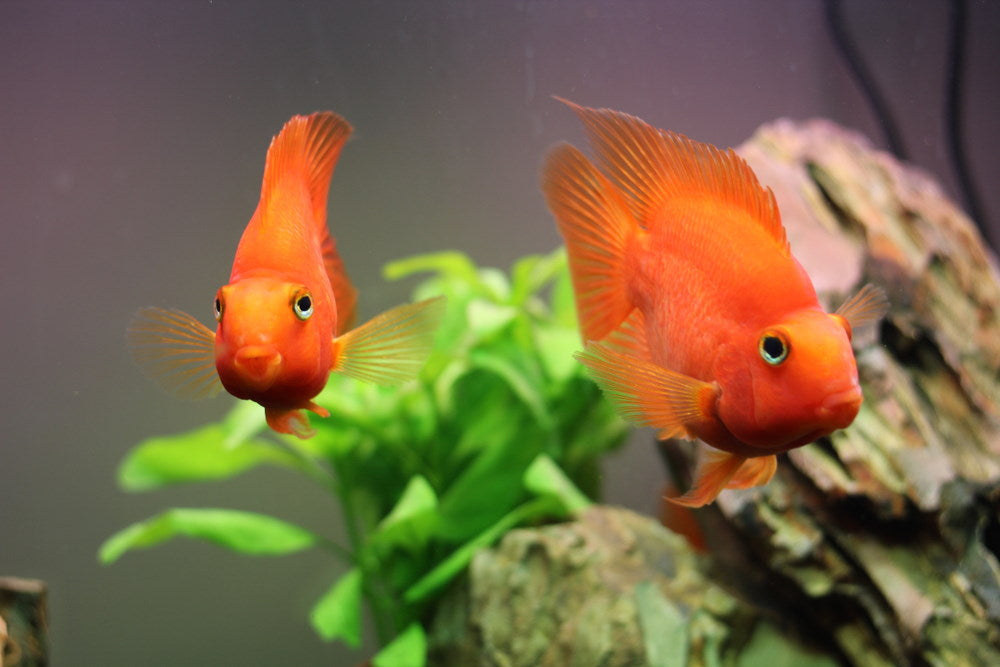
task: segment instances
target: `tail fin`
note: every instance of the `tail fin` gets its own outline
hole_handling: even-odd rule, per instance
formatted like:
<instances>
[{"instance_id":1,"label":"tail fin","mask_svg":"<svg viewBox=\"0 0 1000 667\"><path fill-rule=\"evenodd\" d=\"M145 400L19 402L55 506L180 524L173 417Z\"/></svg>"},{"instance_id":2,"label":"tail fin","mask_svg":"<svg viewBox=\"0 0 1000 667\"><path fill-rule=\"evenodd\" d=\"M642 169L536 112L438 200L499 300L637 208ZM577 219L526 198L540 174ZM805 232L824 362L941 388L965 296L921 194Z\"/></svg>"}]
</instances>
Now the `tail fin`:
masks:
<instances>
[{"instance_id":1,"label":"tail fin","mask_svg":"<svg viewBox=\"0 0 1000 667\"><path fill-rule=\"evenodd\" d=\"M348 122L336 113L325 111L303 116L295 116L286 123L279 134L272 140L266 159L261 197L261 207L265 208L268 199L281 180L290 176L305 180L310 195L316 238L320 246L326 271L334 291L337 305L337 334L348 330L353 324L357 293L347 275L327 226L327 201L330 183L338 158L352 130Z\"/></svg>"},{"instance_id":2,"label":"tail fin","mask_svg":"<svg viewBox=\"0 0 1000 667\"><path fill-rule=\"evenodd\" d=\"M625 252L631 238L639 229L621 192L574 147L565 144L555 148L549 155L542 172L542 188L567 247L583 341L601 340L625 320L634 307L629 299L625 262Z\"/></svg>"}]
</instances>

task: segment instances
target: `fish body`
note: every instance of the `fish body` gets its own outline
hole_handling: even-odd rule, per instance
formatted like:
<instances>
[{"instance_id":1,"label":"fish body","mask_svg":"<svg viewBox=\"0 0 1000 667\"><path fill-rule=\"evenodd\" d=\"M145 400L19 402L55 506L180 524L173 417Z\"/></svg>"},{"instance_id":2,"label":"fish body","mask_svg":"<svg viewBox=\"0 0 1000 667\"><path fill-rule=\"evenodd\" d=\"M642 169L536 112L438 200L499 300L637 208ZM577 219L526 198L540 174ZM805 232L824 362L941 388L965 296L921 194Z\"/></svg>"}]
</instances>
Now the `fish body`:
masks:
<instances>
[{"instance_id":1,"label":"fish body","mask_svg":"<svg viewBox=\"0 0 1000 667\"><path fill-rule=\"evenodd\" d=\"M598 167L571 145L556 147L543 168L543 190L567 246L585 349L579 358L628 419L658 428L661 436L699 439L714 448L700 463L692 490L674 501L694 507L712 501L723 488L740 488L766 483L776 470L776 455L850 425L860 408L862 396L851 340L853 329L877 321L885 309L884 294L868 286L835 313L824 313L808 275L791 253L772 192L760 186L748 165L735 154L651 126L628 114L573 106L596 148Z\"/></svg>"},{"instance_id":2,"label":"fish body","mask_svg":"<svg viewBox=\"0 0 1000 667\"><path fill-rule=\"evenodd\" d=\"M139 365L174 393L189 397L211 395L223 387L235 397L255 401L264 407L269 426L276 431L306 437L312 434L304 409L326 417L329 413L311 400L324 388L331 370L382 383L394 383L415 375L427 354L443 305L439 298L395 308L352 330L357 292L349 280L326 223L327 194L335 165L351 129L345 120L329 111L293 117L273 140L267 154L260 200L238 243L229 282L216 292L214 307L217 324L215 333L184 312L151 308L140 311L129 329L130 346Z\"/></svg>"}]
</instances>

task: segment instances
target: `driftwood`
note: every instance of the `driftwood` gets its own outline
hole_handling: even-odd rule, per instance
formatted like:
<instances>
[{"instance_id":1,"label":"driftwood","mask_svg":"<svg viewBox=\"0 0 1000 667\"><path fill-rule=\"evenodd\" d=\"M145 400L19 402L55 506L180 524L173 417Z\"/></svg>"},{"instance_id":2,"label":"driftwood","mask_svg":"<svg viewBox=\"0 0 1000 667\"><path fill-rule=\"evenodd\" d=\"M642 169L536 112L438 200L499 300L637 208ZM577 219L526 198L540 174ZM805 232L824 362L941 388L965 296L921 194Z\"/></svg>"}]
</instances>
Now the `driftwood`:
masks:
<instances>
[{"instance_id":1,"label":"driftwood","mask_svg":"<svg viewBox=\"0 0 1000 667\"><path fill-rule=\"evenodd\" d=\"M433 623L436 664L489 665L682 665L769 662L768 645L779 655L800 655L795 664L894 665L1000 665L1000 277L972 224L927 176L870 147L864 139L822 120L802 124L780 121L764 127L740 150L763 182L775 190L793 249L831 306L869 280L886 288L893 308L857 357L867 400L851 428L783 456L775 479L766 487L722 494L716 504L693 513L708 549L702 556L662 529L619 511L597 508L576 523L513 532L474 560L467 580L446 599ZM667 442L663 450L682 478L689 466L686 447Z\"/></svg>"},{"instance_id":2,"label":"driftwood","mask_svg":"<svg viewBox=\"0 0 1000 667\"><path fill-rule=\"evenodd\" d=\"M7 577L0 577L0 667L42 667L48 664L47 635L46 587L42 581Z\"/></svg>"}]
</instances>

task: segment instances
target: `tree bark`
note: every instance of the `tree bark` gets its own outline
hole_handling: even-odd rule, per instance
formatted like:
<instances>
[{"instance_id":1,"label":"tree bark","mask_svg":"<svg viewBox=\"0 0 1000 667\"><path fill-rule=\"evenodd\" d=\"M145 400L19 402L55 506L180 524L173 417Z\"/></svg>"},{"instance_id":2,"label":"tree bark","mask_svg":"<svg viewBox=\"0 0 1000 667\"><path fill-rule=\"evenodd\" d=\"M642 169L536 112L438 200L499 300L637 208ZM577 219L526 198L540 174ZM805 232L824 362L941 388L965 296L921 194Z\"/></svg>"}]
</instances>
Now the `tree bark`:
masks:
<instances>
[{"instance_id":1,"label":"tree bark","mask_svg":"<svg viewBox=\"0 0 1000 667\"><path fill-rule=\"evenodd\" d=\"M0 667L42 667L48 664L47 635L46 587L42 581L0 576Z\"/></svg>"},{"instance_id":2,"label":"tree bark","mask_svg":"<svg viewBox=\"0 0 1000 667\"><path fill-rule=\"evenodd\" d=\"M859 341L858 360L866 401L852 427L782 457L776 477L766 487L723 493L714 505L693 512L708 551L698 558L687 544L618 510L596 509L576 523L509 533L499 545L476 556L466 581L441 605L434 623L434 645L442 664L516 665L769 664L794 650L798 664L893 665L1000 665L1000 272L972 224L927 175L871 148L865 139L825 121L798 123L781 120L763 127L740 150L763 183L774 189L794 252L831 308L869 280L886 288L892 309L869 341ZM688 467L688 446L666 442L663 449L682 478ZM625 636L635 648L617 651Z\"/></svg>"}]
</instances>

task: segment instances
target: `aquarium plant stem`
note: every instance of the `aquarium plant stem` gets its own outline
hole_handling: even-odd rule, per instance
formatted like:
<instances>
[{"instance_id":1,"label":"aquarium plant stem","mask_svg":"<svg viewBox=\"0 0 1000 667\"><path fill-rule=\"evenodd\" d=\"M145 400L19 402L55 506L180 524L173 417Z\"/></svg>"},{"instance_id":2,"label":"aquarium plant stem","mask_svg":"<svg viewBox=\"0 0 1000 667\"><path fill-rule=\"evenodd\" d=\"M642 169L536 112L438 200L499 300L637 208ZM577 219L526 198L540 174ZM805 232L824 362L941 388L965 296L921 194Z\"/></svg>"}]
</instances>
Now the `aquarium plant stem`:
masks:
<instances>
[{"instance_id":1,"label":"aquarium plant stem","mask_svg":"<svg viewBox=\"0 0 1000 667\"><path fill-rule=\"evenodd\" d=\"M384 646L391 640L393 633L382 595L371 583L377 578L377 568L373 567L370 556L365 552L362 531L357 522L358 515L350 490L344 483L345 477L337 465L336 460L331 458L333 473L329 486L340 502L349 543L349 552L352 556L352 562L362 571L362 584L364 595L368 602L371 612L379 645Z\"/></svg>"}]
</instances>

